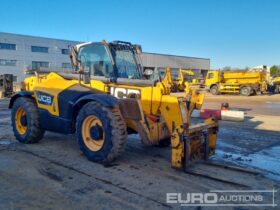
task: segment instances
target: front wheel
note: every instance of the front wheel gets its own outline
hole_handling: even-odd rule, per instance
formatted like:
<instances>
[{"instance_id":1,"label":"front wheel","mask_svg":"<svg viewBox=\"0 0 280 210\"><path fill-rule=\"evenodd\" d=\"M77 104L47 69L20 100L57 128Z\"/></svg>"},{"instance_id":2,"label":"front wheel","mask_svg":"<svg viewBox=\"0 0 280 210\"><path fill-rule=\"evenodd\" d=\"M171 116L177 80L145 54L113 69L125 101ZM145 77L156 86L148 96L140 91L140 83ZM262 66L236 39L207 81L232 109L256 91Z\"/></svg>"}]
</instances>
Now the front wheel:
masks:
<instances>
[{"instance_id":1,"label":"front wheel","mask_svg":"<svg viewBox=\"0 0 280 210\"><path fill-rule=\"evenodd\" d=\"M36 105L33 101L32 99L23 97L19 97L21 98L16 99L12 107L12 113L11 118L14 135L19 142L24 143L36 143L42 139L44 135L44 130L40 128L39 121L39 114L38 109Z\"/></svg>"},{"instance_id":2,"label":"front wheel","mask_svg":"<svg viewBox=\"0 0 280 210\"><path fill-rule=\"evenodd\" d=\"M90 102L85 105L82 108L79 112L76 123L76 134L79 145L81 150L89 160L102 163L109 163L119 156L124 149L127 137L127 130L126 125L124 121L118 108L111 108L105 107L100 104L96 102Z\"/></svg>"},{"instance_id":3,"label":"front wheel","mask_svg":"<svg viewBox=\"0 0 280 210\"><path fill-rule=\"evenodd\" d=\"M250 96L251 92L251 88L246 86L242 86L244 87L241 87L240 92L241 95L246 96Z\"/></svg>"},{"instance_id":4,"label":"front wheel","mask_svg":"<svg viewBox=\"0 0 280 210\"><path fill-rule=\"evenodd\" d=\"M216 95L220 94L219 93L219 89L217 85L213 85L210 89L211 94Z\"/></svg>"}]
</instances>

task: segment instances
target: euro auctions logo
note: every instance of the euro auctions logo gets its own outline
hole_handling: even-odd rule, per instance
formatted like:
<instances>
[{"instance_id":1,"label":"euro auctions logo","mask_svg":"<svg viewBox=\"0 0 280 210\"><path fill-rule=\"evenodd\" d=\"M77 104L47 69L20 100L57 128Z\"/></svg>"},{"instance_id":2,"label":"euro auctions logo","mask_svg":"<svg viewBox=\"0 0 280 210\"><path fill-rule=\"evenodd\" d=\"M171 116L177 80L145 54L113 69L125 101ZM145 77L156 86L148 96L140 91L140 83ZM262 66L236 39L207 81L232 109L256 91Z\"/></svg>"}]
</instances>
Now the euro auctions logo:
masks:
<instances>
[{"instance_id":1,"label":"euro auctions logo","mask_svg":"<svg viewBox=\"0 0 280 210\"><path fill-rule=\"evenodd\" d=\"M171 204L177 204L181 206L265 206L276 207L277 205L275 202L275 193L278 191L274 190L216 190L212 190L206 193L197 193L199 192L191 193L166 193L166 203Z\"/></svg>"},{"instance_id":2,"label":"euro auctions logo","mask_svg":"<svg viewBox=\"0 0 280 210\"><path fill-rule=\"evenodd\" d=\"M210 204L216 204L218 201L218 195L215 193L188 193L184 194L178 193L167 193L167 203L171 203L188 204L196 204L194 203L203 204L201 203Z\"/></svg>"}]
</instances>

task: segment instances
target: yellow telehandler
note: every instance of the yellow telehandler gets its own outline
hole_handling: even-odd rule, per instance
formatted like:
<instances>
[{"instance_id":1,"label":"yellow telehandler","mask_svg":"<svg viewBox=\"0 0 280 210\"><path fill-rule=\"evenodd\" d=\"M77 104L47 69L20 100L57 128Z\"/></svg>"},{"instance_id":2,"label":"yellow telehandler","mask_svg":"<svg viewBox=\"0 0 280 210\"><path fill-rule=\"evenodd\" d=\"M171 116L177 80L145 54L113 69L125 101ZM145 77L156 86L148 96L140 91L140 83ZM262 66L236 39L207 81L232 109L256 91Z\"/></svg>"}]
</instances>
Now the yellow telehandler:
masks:
<instances>
[{"instance_id":1,"label":"yellow telehandler","mask_svg":"<svg viewBox=\"0 0 280 210\"><path fill-rule=\"evenodd\" d=\"M127 42L116 41L109 43L104 41L79 44L71 48L70 58L76 73L68 74L53 72L46 74L39 74L26 78L22 84L22 91L18 92L11 98L9 106L12 111L12 123L14 134L17 140L23 143L35 143L42 139L45 131L50 131L67 134L75 133L81 150L89 160L106 164L111 162L122 153L125 147L127 134L138 133L143 143L147 145L168 145L171 141L172 155L171 166L177 168L187 168L193 161L207 158L215 153L218 125L217 121L210 118L199 124L191 125L191 114L193 110L201 108L205 95L194 90L189 90L185 96L170 96L170 87L166 78L154 81L145 79L151 72L143 72L137 58L139 51L138 47ZM170 73L169 68L166 75Z\"/></svg>"}]
</instances>

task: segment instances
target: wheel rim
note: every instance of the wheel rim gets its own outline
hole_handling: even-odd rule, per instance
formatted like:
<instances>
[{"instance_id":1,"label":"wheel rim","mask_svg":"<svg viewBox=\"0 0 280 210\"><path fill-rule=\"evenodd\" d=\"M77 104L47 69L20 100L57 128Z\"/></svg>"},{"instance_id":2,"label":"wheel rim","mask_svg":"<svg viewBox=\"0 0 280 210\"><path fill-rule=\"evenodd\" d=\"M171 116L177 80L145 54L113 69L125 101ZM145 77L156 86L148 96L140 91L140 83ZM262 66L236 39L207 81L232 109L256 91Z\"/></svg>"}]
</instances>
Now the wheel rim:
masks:
<instances>
[{"instance_id":1,"label":"wheel rim","mask_svg":"<svg viewBox=\"0 0 280 210\"><path fill-rule=\"evenodd\" d=\"M15 117L15 122L17 131L22 135L26 133L27 129L26 114L25 110L21 107L19 107L16 112Z\"/></svg>"},{"instance_id":2,"label":"wheel rim","mask_svg":"<svg viewBox=\"0 0 280 210\"><path fill-rule=\"evenodd\" d=\"M212 94L216 94L217 92L217 88L216 87L212 87L211 90Z\"/></svg>"},{"instance_id":3,"label":"wheel rim","mask_svg":"<svg viewBox=\"0 0 280 210\"><path fill-rule=\"evenodd\" d=\"M101 149L104 143L104 138L105 134L103 128L102 123L99 119L99 118L94 115L90 115L84 119L82 126L82 134L83 140L85 144L89 149L93 151L97 151ZM100 133L95 133L98 132Z\"/></svg>"},{"instance_id":4,"label":"wheel rim","mask_svg":"<svg viewBox=\"0 0 280 210\"><path fill-rule=\"evenodd\" d=\"M248 95L248 90L245 88L242 89L242 94L244 95Z\"/></svg>"}]
</instances>

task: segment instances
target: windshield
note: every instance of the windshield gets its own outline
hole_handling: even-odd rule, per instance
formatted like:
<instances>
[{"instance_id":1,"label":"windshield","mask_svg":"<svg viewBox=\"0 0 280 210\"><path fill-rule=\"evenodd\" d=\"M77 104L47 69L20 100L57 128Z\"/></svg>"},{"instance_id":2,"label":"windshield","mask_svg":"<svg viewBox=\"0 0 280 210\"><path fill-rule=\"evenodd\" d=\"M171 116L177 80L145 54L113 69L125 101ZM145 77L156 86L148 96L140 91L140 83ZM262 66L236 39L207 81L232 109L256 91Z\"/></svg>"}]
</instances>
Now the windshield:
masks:
<instances>
[{"instance_id":1,"label":"windshield","mask_svg":"<svg viewBox=\"0 0 280 210\"><path fill-rule=\"evenodd\" d=\"M135 56L133 52L131 50L127 49L119 49L113 48L112 53L115 59L116 66L118 70L118 77L122 78L137 79L141 79L141 76L134 56Z\"/></svg>"}]
</instances>

